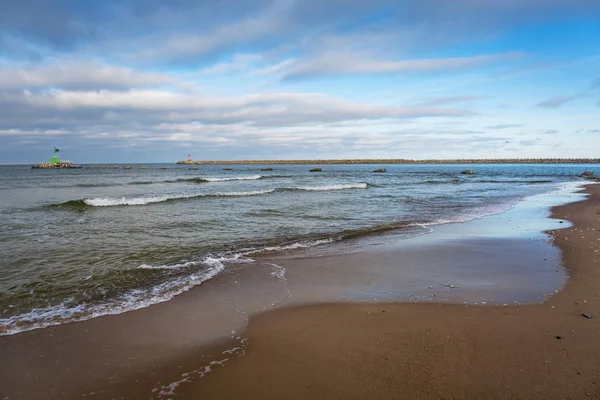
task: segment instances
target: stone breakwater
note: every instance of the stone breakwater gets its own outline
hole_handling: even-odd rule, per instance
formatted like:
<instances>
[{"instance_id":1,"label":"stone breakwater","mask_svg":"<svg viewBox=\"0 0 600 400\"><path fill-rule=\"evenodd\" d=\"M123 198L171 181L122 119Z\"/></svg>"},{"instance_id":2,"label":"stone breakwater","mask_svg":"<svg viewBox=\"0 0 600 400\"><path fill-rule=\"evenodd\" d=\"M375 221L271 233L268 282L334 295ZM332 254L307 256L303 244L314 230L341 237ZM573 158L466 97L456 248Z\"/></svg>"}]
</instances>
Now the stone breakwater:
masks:
<instances>
[{"instance_id":1,"label":"stone breakwater","mask_svg":"<svg viewBox=\"0 0 600 400\"><path fill-rule=\"evenodd\" d=\"M564 164L589 164L600 163L600 158L591 158L585 159L581 158L575 159L563 159L551 158L537 159L529 158L527 159L449 159L445 160L437 159L420 160L404 159L344 159L336 160L328 159L306 160L190 160L180 161L175 164L182 165L222 165L233 164L237 165L244 164Z\"/></svg>"},{"instance_id":2,"label":"stone breakwater","mask_svg":"<svg viewBox=\"0 0 600 400\"><path fill-rule=\"evenodd\" d=\"M32 166L33 169L57 169L78 168L82 168L79 166L75 166L72 162L68 161L68 162L55 163L47 162L42 163Z\"/></svg>"}]
</instances>

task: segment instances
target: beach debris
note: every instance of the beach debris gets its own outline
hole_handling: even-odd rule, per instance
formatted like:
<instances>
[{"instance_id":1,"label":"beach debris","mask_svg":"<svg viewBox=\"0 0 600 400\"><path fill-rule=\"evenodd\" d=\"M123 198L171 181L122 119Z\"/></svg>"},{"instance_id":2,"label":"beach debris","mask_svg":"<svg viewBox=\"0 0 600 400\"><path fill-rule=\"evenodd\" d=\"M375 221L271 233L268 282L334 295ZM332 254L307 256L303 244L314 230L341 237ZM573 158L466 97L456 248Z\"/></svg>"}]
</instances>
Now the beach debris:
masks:
<instances>
[{"instance_id":1,"label":"beach debris","mask_svg":"<svg viewBox=\"0 0 600 400\"><path fill-rule=\"evenodd\" d=\"M591 314L585 313L580 314L585 318L587 319L591 319L592 318Z\"/></svg>"},{"instance_id":2,"label":"beach debris","mask_svg":"<svg viewBox=\"0 0 600 400\"><path fill-rule=\"evenodd\" d=\"M561 338L562 340L562 336L558 335L556 336L555 337L555 338L560 340Z\"/></svg>"},{"instance_id":3,"label":"beach debris","mask_svg":"<svg viewBox=\"0 0 600 400\"><path fill-rule=\"evenodd\" d=\"M372 172L379 173L384 173L388 171L384 168L379 168L381 169L377 169Z\"/></svg>"},{"instance_id":4,"label":"beach debris","mask_svg":"<svg viewBox=\"0 0 600 400\"><path fill-rule=\"evenodd\" d=\"M453 288L457 287L453 284L445 285L449 288Z\"/></svg>"},{"instance_id":5,"label":"beach debris","mask_svg":"<svg viewBox=\"0 0 600 400\"><path fill-rule=\"evenodd\" d=\"M473 170L465 170L461 172L461 174L466 175L471 175L475 174L475 171Z\"/></svg>"},{"instance_id":6,"label":"beach debris","mask_svg":"<svg viewBox=\"0 0 600 400\"><path fill-rule=\"evenodd\" d=\"M428 286L429 289L433 289L433 286L431 285Z\"/></svg>"},{"instance_id":7,"label":"beach debris","mask_svg":"<svg viewBox=\"0 0 600 400\"><path fill-rule=\"evenodd\" d=\"M312 169L308 172L322 172L322 168L313 168L315 169Z\"/></svg>"}]
</instances>

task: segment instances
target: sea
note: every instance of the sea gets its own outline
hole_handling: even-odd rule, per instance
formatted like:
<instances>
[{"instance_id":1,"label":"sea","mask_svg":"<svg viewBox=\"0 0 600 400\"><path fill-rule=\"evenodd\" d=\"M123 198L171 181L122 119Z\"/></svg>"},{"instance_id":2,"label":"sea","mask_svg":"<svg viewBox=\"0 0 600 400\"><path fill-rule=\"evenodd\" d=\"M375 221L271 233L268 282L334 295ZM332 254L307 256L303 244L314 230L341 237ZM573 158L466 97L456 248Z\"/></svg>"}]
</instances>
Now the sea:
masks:
<instances>
[{"instance_id":1,"label":"sea","mask_svg":"<svg viewBox=\"0 0 600 400\"><path fill-rule=\"evenodd\" d=\"M118 166L83 165L81 169L33 169L29 166L0 166L0 336L139 309L170 300L191 289L203 291L202 284L233 268L239 271L253 267L254 257L272 253L292 253L310 248L328 247L350 251L363 237L373 241L400 240L430 233L436 226L467 221L505 212L526 197L550 192L569 182L581 182L580 173L594 167L580 164L380 165L209 165L195 166L164 164L132 165L130 169ZM472 176L460 173L469 169L476 171ZM309 172L320 166L323 172ZM386 173L373 172L385 167Z\"/></svg>"}]
</instances>

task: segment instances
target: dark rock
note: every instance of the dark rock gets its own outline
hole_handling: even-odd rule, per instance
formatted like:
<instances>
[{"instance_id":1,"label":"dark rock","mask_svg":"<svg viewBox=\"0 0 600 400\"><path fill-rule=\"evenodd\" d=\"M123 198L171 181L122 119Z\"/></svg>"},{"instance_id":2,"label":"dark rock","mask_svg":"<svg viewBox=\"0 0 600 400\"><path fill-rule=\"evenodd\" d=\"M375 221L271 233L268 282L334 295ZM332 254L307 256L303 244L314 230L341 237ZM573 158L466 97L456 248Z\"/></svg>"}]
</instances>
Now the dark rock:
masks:
<instances>
[{"instance_id":1,"label":"dark rock","mask_svg":"<svg viewBox=\"0 0 600 400\"><path fill-rule=\"evenodd\" d=\"M223 170L225 170L230 171L234 169L230 168L223 168Z\"/></svg>"},{"instance_id":2,"label":"dark rock","mask_svg":"<svg viewBox=\"0 0 600 400\"><path fill-rule=\"evenodd\" d=\"M465 170L461 172L461 174L466 175L471 175L475 174L475 171L473 170Z\"/></svg>"},{"instance_id":3,"label":"dark rock","mask_svg":"<svg viewBox=\"0 0 600 400\"><path fill-rule=\"evenodd\" d=\"M585 171L579 176L586 178L590 178L594 177L594 172L592 171Z\"/></svg>"},{"instance_id":4,"label":"dark rock","mask_svg":"<svg viewBox=\"0 0 600 400\"><path fill-rule=\"evenodd\" d=\"M387 172L385 168L381 168L381 169L374 170L373 172L378 173L383 173Z\"/></svg>"},{"instance_id":5,"label":"dark rock","mask_svg":"<svg viewBox=\"0 0 600 400\"><path fill-rule=\"evenodd\" d=\"M322 168L313 168L315 169L311 169L310 172L322 172Z\"/></svg>"},{"instance_id":6,"label":"dark rock","mask_svg":"<svg viewBox=\"0 0 600 400\"><path fill-rule=\"evenodd\" d=\"M562 339L562 336L556 335L558 336L555 336L556 339Z\"/></svg>"},{"instance_id":7,"label":"dark rock","mask_svg":"<svg viewBox=\"0 0 600 400\"><path fill-rule=\"evenodd\" d=\"M586 318L589 319L593 318L592 317L591 314L586 313L582 313L581 315Z\"/></svg>"},{"instance_id":8,"label":"dark rock","mask_svg":"<svg viewBox=\"0 0 600 400\"><path fill-rule=\"evenodd\" d=\"M262 168L261 171L273 171L273 168Z\"/></svg>"}]
</instances>

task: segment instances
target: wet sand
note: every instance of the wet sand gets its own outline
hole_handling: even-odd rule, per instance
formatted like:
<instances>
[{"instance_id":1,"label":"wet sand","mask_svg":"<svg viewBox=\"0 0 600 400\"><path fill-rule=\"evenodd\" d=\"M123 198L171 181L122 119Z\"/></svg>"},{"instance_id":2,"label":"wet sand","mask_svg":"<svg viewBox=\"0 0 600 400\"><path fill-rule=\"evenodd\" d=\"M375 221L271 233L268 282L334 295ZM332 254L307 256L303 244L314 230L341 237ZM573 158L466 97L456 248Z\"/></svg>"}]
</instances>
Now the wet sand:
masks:
<instances>
[{"instance_id":1,"label":"wet sand","mask_svg":"<svg viewBox=\"0 0 600 400\"><path fill-rule=\"evenodd\" d=\"M166 303L133 312L8 336L0 337L0 399L141 398L399 398L600 398L600 344L597 339L600 275L597 266L600 244L600 189L590 186L593 197L587 201L554 208L554 217L574 221L574 228L552 232L570 275L568 286L543 304L520 306L439 305L434 297L430 303L339 303L282 308L251 317L249 328L241 333L245 321L239 320L234 332L222 335L222 328L232 322L226 316L243 316L286 296L280 286L256 279L256 270L247 267L236 272L247 276L231 279L234 270ZM328 292L344 279L344 271L356 278L348 287L356 288L356 280L380 289L391 275L385 267L399 254L376 248L377 260L357 253L340 257L275 260L288 269L290 289L299 297L319 299L319 293ZM442 246L425 247L412 253L413 258L430 264L489 260L488 264L508 267L509 277L500 281L519 287L515 293L540 292L533 281L523 279L520 285L518 269L529 263L534 270L548 256L525 236L521 240L484 238L474 241L458 241ZM474 295L439 284L433 291L451 301L472 300ZM320 263L343 264L344 270L332 269L330 274L311 268ZM377 276L359 275L360 266L368 262L378 269ZM427 280L419 279L404 285L420 284L431 297ZM269 263L256 266L270 275ZM316 281L326 284L308 290ZM456 282L469 280L469 276L460 276ZM595 318L585 319L581 313L589 313ZM390 297L394 300L402 299L402 294ZM562 282L552 275L550 282Z\"/></svg>"},{"instance_id":2,"label":"wet sand","mask_svg":"<svg viewBox=\"0 0 600 400\"><path fill-rule=\"evenodd\" d=\"M575 227L551 232L563 255L570 278L565 288L544 303L524 306L474 306L423 304L331 304L298 307L273 311L252 318L246 335L250 344L246 355L191 384L181 386L178 398L261 399L303 399L312 398L367 399L600 399L600 242L600 186L593 185L586 190L593 195L588 200L554 208L553 217L572 221ZM592 315L592 319L584 318L583 313Z\"/></svg>"}]
</instances>

